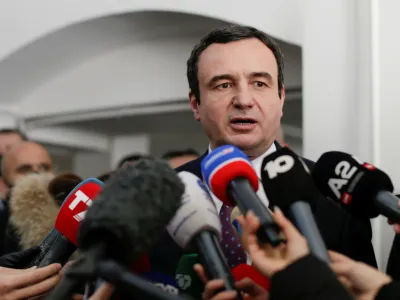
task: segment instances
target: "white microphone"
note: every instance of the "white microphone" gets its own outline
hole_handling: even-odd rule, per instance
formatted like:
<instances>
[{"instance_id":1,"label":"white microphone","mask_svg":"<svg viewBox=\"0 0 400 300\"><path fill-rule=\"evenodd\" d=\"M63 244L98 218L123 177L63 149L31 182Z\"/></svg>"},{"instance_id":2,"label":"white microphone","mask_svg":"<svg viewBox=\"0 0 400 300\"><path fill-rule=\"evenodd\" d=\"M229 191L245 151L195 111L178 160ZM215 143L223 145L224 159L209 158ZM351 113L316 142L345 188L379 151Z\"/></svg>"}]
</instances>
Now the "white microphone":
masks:
<instances>
[{"instance_id":1,"label":"white microphone","mask_svg":"<svg viewBox=\"0 0 400 300\"><path fill-rule=\"evenodd\" d=\"M209 279L223 279L225 283L225 290L235 290L234 279L220 246L221 230L221 222L214 203L208 191L199 178L191 173L184 171L178 174L185 186L185 191L182 197L182 204L175 215L167 226L167 230L178 245L185 249L190 248L194 246L199 253L206 272ZM242 299L239 295L237 299Z\"/></svg>"},{"instance_id":2,"label":"white microphone","mask_svg":"<svg viewBox=\"0 0 400 300\"><path fill-rule=\"evenodd\" d=\"M221 225L218 213L215 205L208 191L197 176L191 173L183 171L178 174L185 186L185 191L182 197L181 205L167 227L167 230L171 236L179 246L185 249L190 248L190 242L197 234L203 231L209 231L215 234L220 240L221 234Z\"/></svg>"}]
</instances>

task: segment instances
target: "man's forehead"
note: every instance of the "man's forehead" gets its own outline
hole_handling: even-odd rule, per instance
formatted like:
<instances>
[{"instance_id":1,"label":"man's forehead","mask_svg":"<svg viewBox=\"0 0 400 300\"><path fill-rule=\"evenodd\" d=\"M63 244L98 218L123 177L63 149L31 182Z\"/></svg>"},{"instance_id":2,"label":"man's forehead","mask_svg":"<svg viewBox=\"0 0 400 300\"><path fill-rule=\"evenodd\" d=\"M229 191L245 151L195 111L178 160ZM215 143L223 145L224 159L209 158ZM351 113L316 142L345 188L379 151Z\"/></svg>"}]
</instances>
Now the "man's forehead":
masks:
<instances>
[{"instance_id":1,"label":"man's forehead","mask_svg":"<svg viewBox=\"0 0 400 300\"><path fill-rule=\"evenodd\" d=\"M262 42L259 40L254 38L252 39L245 39L224 44L216 43L211 45L202 52L199 58L198 65L199 77L208 78L216 75L227 74L231 74L239 71L249 73L266 71L273 75L277 74L278 70L275 57L271 50Z\"/></svg>"}]
</instances>

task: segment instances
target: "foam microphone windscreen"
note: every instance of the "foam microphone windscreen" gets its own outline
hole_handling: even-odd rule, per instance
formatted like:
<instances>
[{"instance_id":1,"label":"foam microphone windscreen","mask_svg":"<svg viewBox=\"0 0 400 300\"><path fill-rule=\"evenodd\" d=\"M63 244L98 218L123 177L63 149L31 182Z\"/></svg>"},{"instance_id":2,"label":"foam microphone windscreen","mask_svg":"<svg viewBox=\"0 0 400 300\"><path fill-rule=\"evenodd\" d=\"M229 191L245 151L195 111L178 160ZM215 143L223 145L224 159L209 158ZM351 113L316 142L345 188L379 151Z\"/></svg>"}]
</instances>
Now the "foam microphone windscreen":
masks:
<instances>
[{"instance_id":1,"label":"foam microphone windscreen","mask_svg":"<svg viewBox=\"0 0 400 300\"><path fill-rule=\"evenodd\" d=\"M96 198L103 188L103 183L95 178L89 178L77 185L67 196L61 206L55 224L55 228L64 236L75 245L77 245L77 234L82 220L83 220L88 209L92 204L94 199Z\"/></svg>"},{"instance_id":2,"label":"foam microphone windscreen","mask_svg":"<svg viewBox=\"0 0 400 300\"><path fill-rule=\"evenodd\" d=\"M220 219L213 201L208 191L199 178L193 174L185 171L183 171L178 174L185 187L185 191L182 197L181 206L167 227L167 230L170 235L180 247L187 249L193 237L201 231L205 230L209 230L215 233L220 237L221 235L221 226Z\"/></svg>"},{"instance_id":3,"label":"foam microphone windscreen","mask_svg":"<svg viewBox=\"0 0 400 300\"><path fill-rule=\"evenodd\" d=\"M337 151L325 152L321 157L320 157L315 166L312 173L313 180L322 193L328 198L338 202L353 214L363 217L373 218L379 215L379 211L375 207L373 199L379 190L393 191L393 185L389 177L383 172L370 164L364 162L355 157L345 153Z\"/></svg>"},{"instance_id":4,"label":"foam microphone windscreen","mask_svg":"<svg viewBox=\"0 0 400 300\"><path fill-rule=\"evenodd\" d=\"M146 158L138 161L134 166L130 165L117 171L105 186L102 192L90 208L80 228L78 239L79 248L84 251L100 244L107 247L106 254L109 258L113 258L125 264L130 264L154 245L179 207L184 190L184 186L177 174L167 163L161 160Z\"/></svg>"},{"instance_id":5,"label":"foam microphone windscreen","mask_svg":"<svg viewBox=\"0 0 400 300\"><path fill-rule=\"evenodd\" d=\"M227 146L222 146L215 149L206 156L201 163L202 175L205 181L217 198L229 206L233 206L235 205L229 198L227 192L229 183L236 178L243 177L248 180L255 191L258 191L259 180L250 160L246 154L236 147L231 145L225 145Z\"/></svg>"},{"instance_id":6,"label":"foam microphone windscreen","mask_svg":"<svg viewBox=\"0 0 400 300\"><path fill-rule=\"evenodd\" d=\"M290 206L296 201L300 201L308 202L314 211L318 195L318 191L313 182L308 169L304 161L288 148L281 148L273 153L265 157L261 166L261 174L263 186L271 206L277 206L283 210L286 215Z\"/></svg>"},{"instance_id":7,"label":"foam microphone windscreen","mask_svg":"<svg viewBox=\"0 0 400 300\"><path fill-rule=\"evenodd\" d=\"M235 280L235 281L239 281L245 278L249 278L250 279L258 285L262 287L267 291L271 290L270 289L270 281L268 277L267 277L252 266L245 264L240 264L238 265L232 269L232 273Z\"/></svg>"}]
</instances>

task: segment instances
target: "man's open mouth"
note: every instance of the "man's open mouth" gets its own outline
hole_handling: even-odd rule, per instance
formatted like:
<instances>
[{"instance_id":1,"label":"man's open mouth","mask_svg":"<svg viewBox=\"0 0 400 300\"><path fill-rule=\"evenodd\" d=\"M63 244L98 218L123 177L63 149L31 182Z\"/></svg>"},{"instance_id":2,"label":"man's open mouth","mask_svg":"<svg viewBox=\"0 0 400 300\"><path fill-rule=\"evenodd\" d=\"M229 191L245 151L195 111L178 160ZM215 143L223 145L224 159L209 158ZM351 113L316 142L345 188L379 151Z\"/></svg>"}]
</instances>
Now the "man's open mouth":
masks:
<instances>
[{"instance_id":1,"label":"man's open mouth","mask_svg":"<svg viewBox=\"0 0 400 300\"><path fill-rule=\"evenodd\" d=\"M233 118L230 122L232 123L230 124L241 125L248 125L257 123L257 121L251 118Z\"/></svg>"}]
</instances>

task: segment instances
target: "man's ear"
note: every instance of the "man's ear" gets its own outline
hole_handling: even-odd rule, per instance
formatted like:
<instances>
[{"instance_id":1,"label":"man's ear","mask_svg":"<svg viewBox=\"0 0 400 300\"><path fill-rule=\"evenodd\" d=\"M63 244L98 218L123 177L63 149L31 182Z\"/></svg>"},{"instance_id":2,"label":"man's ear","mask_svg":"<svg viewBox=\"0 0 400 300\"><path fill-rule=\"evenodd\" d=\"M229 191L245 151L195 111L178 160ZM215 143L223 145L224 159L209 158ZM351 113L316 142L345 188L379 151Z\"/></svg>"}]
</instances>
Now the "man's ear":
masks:
<instances>
[{"instance_id":1,"label":"man's ear","mask_svg":"<svg viewBox=\"0 0 400 300\"><path fill-rule=\"evenodd\" d=\"M195 120L200 121L200 116L199 107L200 105L197 98L196 97L193 92L190 91L189 94L189 98L191 109L194 115Z\"/></svg>"}]
</instances>

